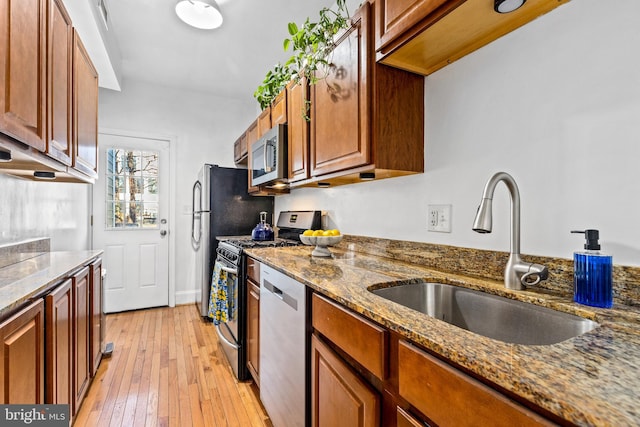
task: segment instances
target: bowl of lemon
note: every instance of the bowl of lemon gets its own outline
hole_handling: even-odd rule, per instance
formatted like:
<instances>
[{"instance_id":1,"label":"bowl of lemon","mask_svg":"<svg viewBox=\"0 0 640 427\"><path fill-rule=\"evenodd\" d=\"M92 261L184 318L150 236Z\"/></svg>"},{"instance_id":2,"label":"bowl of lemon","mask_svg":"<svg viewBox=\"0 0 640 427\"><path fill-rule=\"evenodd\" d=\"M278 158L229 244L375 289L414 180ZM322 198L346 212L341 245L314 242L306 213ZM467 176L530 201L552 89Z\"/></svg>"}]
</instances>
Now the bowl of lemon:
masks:
<instances>
[{"instance_id":1,"label":"bowl of lemon","mask_svg":"<svg viewBox=\"0 0 640 427\"><path fill-rule=\"evenodd\" d=\"M325 257L331 257L331 253L327 247L339 243L343 237L338 229L333 229L331 230L305 230L300 236L300 241L306 245L316 245L312 252L312 256Z\"/></svg>"}]
</instances>

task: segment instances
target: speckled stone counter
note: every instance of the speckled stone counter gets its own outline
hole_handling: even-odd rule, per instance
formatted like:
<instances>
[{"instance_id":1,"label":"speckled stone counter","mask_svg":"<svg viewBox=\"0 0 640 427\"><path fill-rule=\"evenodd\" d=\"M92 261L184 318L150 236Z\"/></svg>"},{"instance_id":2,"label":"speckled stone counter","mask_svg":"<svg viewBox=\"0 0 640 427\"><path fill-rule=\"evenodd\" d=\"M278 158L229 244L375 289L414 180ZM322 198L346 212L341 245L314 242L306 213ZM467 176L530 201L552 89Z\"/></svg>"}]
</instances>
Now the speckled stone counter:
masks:
<instances>
[{"instance_id":1,"label":"speckled stone counter","mask_svg":"<svg viewBox=\"0 0 640 427\"><path fill-rule=\"evenodd\" d=\"M640 312L636 307L617 303L609 311L574 304L565 289L535 288L523 291L512 291L505 288L501 280L474 277L433 269L417 252L409 262L352 250L356 245L342 244L331 249L334 258L317 258L311 256L312 247L305 246L282 248L256 248L245 251L251 256L359 313L480 376L558 416L579 425L615 426L640 425ZM478 335L435 319L372 294L368 290L418 279L424 279L482 290L486 292L549 307L595 320L600 326L590 332L554 345L536 346L509 344Z\"/></svg>"},{"instance_id":2,"label":"speckled stone counter","mask_svg":"<svg viewBox=\"0 0 640 427\"><path fill-rule=\"evenodd\" d=\"M89 250L87 251L52 252L47 252L26 260L18 262L0 269L0 320L27 302L33 297L39 295L66 277L72 272L102 254L102 250Z\"/></svg>"}]
</instances>

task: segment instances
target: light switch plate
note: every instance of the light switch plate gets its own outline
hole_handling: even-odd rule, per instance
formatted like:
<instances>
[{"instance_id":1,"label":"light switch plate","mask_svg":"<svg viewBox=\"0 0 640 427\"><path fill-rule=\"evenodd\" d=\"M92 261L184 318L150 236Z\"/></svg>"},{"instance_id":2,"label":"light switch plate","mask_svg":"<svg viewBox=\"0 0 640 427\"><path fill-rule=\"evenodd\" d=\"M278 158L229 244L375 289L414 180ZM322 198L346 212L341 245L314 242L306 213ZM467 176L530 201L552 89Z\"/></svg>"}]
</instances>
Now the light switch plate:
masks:
<instances>
[{"instance_id":1,"label":"light switch plate","mask_svg":"<svg viewBox=\"0 0 640 427\"><path fill-rule=\"evenodd\" d=\"M452 205L448 204L449 205L428 205L428 231L441 232L451 233L451 215Z\"/></svg>"}]
</instances>

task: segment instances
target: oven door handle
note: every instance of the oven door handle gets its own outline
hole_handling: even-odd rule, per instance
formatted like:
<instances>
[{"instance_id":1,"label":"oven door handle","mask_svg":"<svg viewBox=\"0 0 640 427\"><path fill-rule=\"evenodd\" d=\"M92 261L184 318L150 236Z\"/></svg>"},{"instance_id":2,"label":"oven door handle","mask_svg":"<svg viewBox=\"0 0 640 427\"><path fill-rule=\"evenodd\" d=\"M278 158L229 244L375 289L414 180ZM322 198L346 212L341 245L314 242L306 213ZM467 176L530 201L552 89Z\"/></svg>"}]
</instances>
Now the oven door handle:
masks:
<instances>
[{"instance_id":1,"label":"oven door handle","mask_svg":"<svg viewBox=\"0 0 640 427\"><path fill-rule=\"evenodd\" d=\"M229 346L235 350L239 350L240 346L230 341L224 335L221 330L221 326L222 325L219 324L215 325L215 326L217 334L222 341Z\"/></svg>"},{"instance_id":2,"label":"oven door handle","mask_svg":"<svg viewBox=\"0 0 640 427\"><path fill-rule=\"evenodd\" d=\"M236 268L231 268L221 265L220 264L220 268L221 270L231 274L238 275L238 269Z\"/></svg>"}]
</instances>

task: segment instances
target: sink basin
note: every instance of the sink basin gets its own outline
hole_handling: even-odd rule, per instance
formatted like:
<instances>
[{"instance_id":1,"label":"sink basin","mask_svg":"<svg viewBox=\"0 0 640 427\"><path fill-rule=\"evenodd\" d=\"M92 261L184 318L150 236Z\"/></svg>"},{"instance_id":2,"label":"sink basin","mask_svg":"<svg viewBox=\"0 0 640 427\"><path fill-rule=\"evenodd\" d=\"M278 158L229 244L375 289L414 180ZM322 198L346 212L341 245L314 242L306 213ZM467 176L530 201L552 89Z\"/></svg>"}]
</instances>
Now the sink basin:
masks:
<instances>
[{"instance_id":1,"label":"sink basin","mask_svg":"<svg viewBox=\"0 0 640 427\"><path fill-rule=\"evenodd\" d=\"M373 290L371 292L399 304L483 336L509 343L532 345L547 345L557 343L583 334L599 326L596 322L573 315L534 305L469 289L438 283L420 282Z\"/></svg>"}]
</instances>

